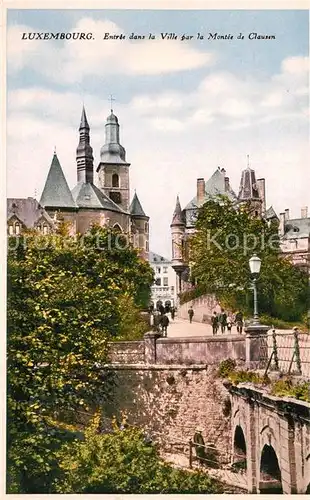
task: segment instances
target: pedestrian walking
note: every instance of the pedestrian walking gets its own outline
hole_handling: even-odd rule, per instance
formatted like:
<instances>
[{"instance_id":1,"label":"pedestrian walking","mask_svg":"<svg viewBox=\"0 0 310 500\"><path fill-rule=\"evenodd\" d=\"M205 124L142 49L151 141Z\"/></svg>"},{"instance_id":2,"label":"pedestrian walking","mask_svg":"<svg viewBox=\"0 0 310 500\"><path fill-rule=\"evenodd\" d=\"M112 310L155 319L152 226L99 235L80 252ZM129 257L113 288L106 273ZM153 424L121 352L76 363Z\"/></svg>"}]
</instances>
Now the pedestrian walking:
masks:
<instances>
[{"instance_id":1,"label":"pedestrian walking","mask_svg":"<svg viewBox=\"0 0 310 500\"><path fill-rule=\"evenodd\" d=\"M211 322L213 333L213 335L217 334L219 322L218 321L218 316L216 312L214 311L212 316L211 318Z\"/></svg>"},{"instance_id":2,"label":"pedestrian walking","mask_svg":"<svg viewBox=\"0 0 310 500\"><path fill-rule=\"evenodd\" d=\"M192 320L194 315L194 311L191 305L188 311L189 321L191 324L192 322Z\"/></svg>"},{"instance_id":3,"label":"pedestrian walking","mask_svg":"<svg viewBox=\"0 0 310 500\"><path fill-rule=\"evenodd\" d=\"M160 304L158 309L159 309L160 314L163 315L164 315L165 311L165 309L163 305L161 304Z\"/></svg>"},{"instance_id":4,"label":"pedestrian walking","mask_svg":"<svg viewBox=\"0 0 310 500\"><path fill-rule=\"evenodd\" d=\"M243 315L241 311L240 310L236 313L235 317L235 321L237 328L237 332L241 334L243 329Z\"/></svg>"},{"instance_id":5,"label":"pedestrian walking","mask_svg":"<svg viewBox=\"0 0 310 500\"><path fill-rule=\"evenodd\" d=\"M161 319L161 321L162 333L164 337L167 337L167 328L169 324L169 319L167 315L165 314L164 314Z\"/></svg>"},{"instance_id":6,"label":"pedestrian walking","mask_svg":"<svg viewBox=\"0 0 310 500\"><path fill-rule=\"evenodd\" d=\"M161 316L159 312L159 311L155 310L153 314L153 331L159 333L160 331L160 324Z\"/></svg>"},{"instance_id":7,"label":"pedestrian walking","mask_svg":"<svg viewBox=\"0 0 310 500\"><path fill-rule=\"evenodd\" d=\"M219 322L221 329L221 333L224 333L227 325L227 315L222 307L219 317Z\"/></svg>"},{"instance_id":8,"label":"pedestrian walking","mask_svg":"<svg viewBox=\"0 0 310 500\"><path fill-rule=\"evenodd\" d=\"M171 309L171 319L174 320L175 316L175 309L173 306Z\"/></svg>"}]
</instances>

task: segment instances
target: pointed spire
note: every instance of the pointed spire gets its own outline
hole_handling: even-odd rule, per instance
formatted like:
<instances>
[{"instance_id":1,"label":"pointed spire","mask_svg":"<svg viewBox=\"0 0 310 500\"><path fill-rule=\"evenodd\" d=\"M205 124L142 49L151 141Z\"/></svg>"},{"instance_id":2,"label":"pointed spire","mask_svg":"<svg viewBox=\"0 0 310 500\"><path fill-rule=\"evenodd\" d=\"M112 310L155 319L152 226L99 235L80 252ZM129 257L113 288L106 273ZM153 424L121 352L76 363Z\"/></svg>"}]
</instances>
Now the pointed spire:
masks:
<instances>
[{"instance_id":1,"label":"pointed spire","mask_svg":"<svg viewBox=\"0 0 310 500\"><path fill-rule=\"evenodd\" d=\"M77 167L77 178L78 182L88 182L93 183L93 151L90 145L90 128L87 119L85 109L83 104L80 126L79 129L79 136L80 134L79 142L76 153Z\"/></svg>"},{"instance_id":2,"label":"pointed spire","mask_svg":"<svg viewBox=\"0 0 310 500\"><path fill-rule=\"evenodd\" d=\"M171 226L176 225L184 225L183 217L180 203L179 196L177 196L175 209L174 212L172 220Z\"/></svg>"},{"instance_id":3,"label":"pointed spire","mask_svg":"<svg viewBox=\"0 0 310 500\"><path fill-rule=\"evenodd\" d=\"M130 207L130 214L134 216L145 217L146 217L146 215L142 207L138 197L135 190L135 193L132 201Z\"/></svg>"},{"instance_id":4,"label":"pointed spire","mask_svg":"<svg viewBox=\"0 0 310 500\"><path fill-rule=\"evenodd\" d=\"M69 208L75 207L75 204L69 188L61 166L56 153L54 152L53 158L43 191L41 197L40 201L40 205L44 207L50 207Z\"/></svg>"},{"instance_id":5,"label":"pointed spire","mask_svg":"<svg viewBox=\"0 0 310 500\"><path fill-rule=\"evenodd\" d=\"M81 119L79 130L83 129L87 129L89 130L90 128L87 119L84 104L83 105Z\"/></svg>"},{"instance_id":6,"label":"pointed spire","mask_svg":"<svg viewBox=\"0 0 310 500\"><path fill-rule=\"evenodd\" d=\"M249 155L247 155L247 168L250 168Z\"/></svg>"}]
</instances>

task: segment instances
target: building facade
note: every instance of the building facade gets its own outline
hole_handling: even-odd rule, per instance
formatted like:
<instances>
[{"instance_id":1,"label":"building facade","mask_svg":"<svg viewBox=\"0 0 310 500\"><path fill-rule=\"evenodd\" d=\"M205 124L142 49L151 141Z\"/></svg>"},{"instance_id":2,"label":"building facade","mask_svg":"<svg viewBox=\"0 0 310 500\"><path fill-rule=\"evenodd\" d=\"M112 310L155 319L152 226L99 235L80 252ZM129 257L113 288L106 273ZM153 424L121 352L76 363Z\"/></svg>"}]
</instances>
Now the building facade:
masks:
<instances>
[{"instance_id":1,"label":"building facade","mask_svg":"<svg viewBox=\"0 0 310 500\"><path fill-rule=\"evenodd\" d=\"M264 217L269 219L272 212L266 209L265 179L256 179L255 171L251 169L248 161L247 168L242 171L238 196L231 187L230 181L225 169L218 167L206 183L205 178L197 178L196 195L182 210L179 197L177 197L175 209L173 214L171 226L172 252L172 265L178 277L178 293L190 287L190 272L187 260L187 240L190 234L194 232L199 209L208 199L218 199L220 204L220 196L225 196L234 203L236 207L246 204L250 211L253 217Z\"/></svg>"},{"instance_id":2,"label":"building facade","mask_svg":"<svg viewBox=\"0 0 310 500\"><path fill-rule=\"evenodd\" d=\"M151 300L155 307L160 301L163 305L168 304L172 306L176 306L177 289L176 284L176 275L174 270L172 266L172 261L164 257L153 252L149 252L149 262L154 271L154 283L151 289Z\"/></svg>"},{"instance_id":3,"label":"building facade","mask_svg":"<svg viewBox=\"0 0 310 500\"><path fill-rule=\"evenodd\" d=\"M32 198L24 199L7 199L7 226L8 234L18 234L24 229L34 229L47 234L55 230L57 221L62 221L68 223L70 235L83 234L94 224L111 227L129 236L135 247L139 248L140 254L144 259L148 259L149 247L149 218L144 212L136 192L130 204L130 165L127 161L125 148L121 145L118 119L112 109L105 125L105 140L100 152L100 160L97 170L99 182L98 187L94 183L94 167L93 150L90 143L90 129L84 107L83 107L79 130L79 140L76 152L77 183L74 188L70 190L56 152L54 153L43 191L39 203Z\"/></svg>"},{"instance_id":4,"label":"building facade","mask_svg":"<svg viewBox=\"0 0 310 500\"><path fill-rule=\"evenodd\" d=\"M284 256L290 259L291 262L295 265L306 270L310 274L310 218L308 215L308 207L303 207L301 210L300 218L290 218L289 208L284 211L285 212L280 213L279 224L279 231L281 250Z\"/></svg>"}]
</instances>

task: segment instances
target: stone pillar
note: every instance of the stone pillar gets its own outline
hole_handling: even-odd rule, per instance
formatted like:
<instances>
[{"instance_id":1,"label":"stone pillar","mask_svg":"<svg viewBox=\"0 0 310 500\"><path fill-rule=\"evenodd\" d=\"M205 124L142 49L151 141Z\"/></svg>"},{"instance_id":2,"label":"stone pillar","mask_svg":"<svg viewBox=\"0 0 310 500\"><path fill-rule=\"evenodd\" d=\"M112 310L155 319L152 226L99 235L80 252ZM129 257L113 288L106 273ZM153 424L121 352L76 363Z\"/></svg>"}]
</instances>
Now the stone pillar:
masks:
<instances>
[{"instance_id":1,"label":"stone pillar","mask_svg":"<svg viewBox=\"0 0 310 500\"><path fill-rule=\"evenodd\" d=\"M247 422L246 448L247 472L247 485L249 493L257 493L257 451L256 437L255 426L255 404L250 397L247 400L246 408Z\"/></svg>"},{"instance_id":2,"label":"stone pillar","mask_svg":"<svg viewBox=\"0 0 310 500\"><path fill-rule=\"evenodd\" d=\"M144 341L145 351L144 358L145 364L156 364L156 339L160 337L160 334L155 332L147 332L144 336Z\"/></svg>"},{"instance_id":3,"label":"stone pillar","mask_svg":"<svg viewBox=\"0 0 310 500\"><path fill-rule=\"evenodd\" d=\"M291 415L288 414L283 416L279 417L280 421L280 457L278 457L279 464L281 472L281 476L283 492L285 494L293 494L297 493L296 468L296 461L294 444L295 438L295 430L294 421Z\"/></svg>"},{"instance_id":4,"label":"stone pillar","mask_svg":"<svg viewBox=\"0 0 310 500\"><path fill-rule=\"evenodd\" d=\"M268 360L268 352L267 337L267 333L270 328L269 326L257 324L252 324L245 327L246 341L246 364L248 368L253 369L262 368L266 367Z\"/></svg>"}]
</instances>

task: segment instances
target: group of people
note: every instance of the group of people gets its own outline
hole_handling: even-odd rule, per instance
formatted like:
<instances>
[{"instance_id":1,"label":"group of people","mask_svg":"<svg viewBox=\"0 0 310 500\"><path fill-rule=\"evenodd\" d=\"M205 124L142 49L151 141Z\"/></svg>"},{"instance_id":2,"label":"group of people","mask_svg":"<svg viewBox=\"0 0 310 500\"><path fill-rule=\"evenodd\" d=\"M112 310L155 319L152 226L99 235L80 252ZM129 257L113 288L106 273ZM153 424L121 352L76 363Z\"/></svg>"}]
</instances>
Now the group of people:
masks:
<instances>
[{"instance_id":1,"label":"group of people","mask_svg":"<svg viewBox=\"0 0 310 500\"><path fill-rule=\"evenodd\" d=\"M242 333L243 327L243 315L241 311L239 311L232 315L227 315L224 309L221 309L221 312L219 313L214 312L211 318L211 322L213 333L213 335L217 334L220 329L220 333L225 333L227 327L228 333L231 333L233 324L236 325L237 333Z\"/></svg>"},{"instance_id":2,"label":"group of people","mask_svg":"<svg viewBox=\"0 0 310 500\"><path fill-rule=\"evenodd\" d=\"M167 331L170 321L168 315L170 312L171 319L174 320L176 311L174 306L168 305L163 306L163 304L158 304L155 310L153 303L149 309L151 315L151 319L153 330L161 334L165 337L167 337Z\"/></svg>"}]
</instances>

